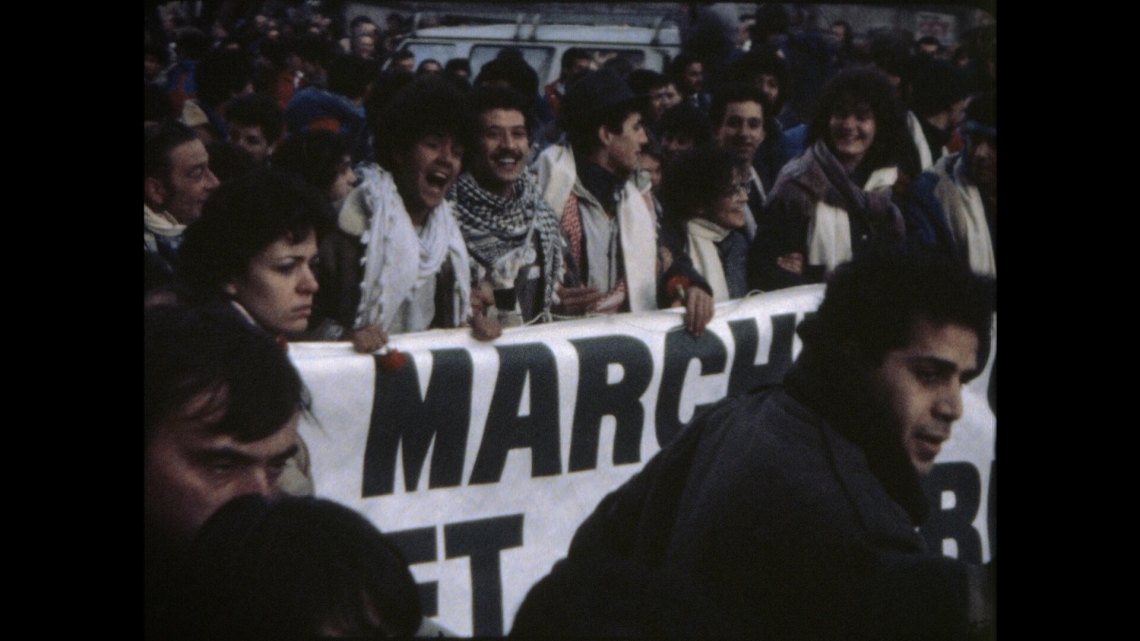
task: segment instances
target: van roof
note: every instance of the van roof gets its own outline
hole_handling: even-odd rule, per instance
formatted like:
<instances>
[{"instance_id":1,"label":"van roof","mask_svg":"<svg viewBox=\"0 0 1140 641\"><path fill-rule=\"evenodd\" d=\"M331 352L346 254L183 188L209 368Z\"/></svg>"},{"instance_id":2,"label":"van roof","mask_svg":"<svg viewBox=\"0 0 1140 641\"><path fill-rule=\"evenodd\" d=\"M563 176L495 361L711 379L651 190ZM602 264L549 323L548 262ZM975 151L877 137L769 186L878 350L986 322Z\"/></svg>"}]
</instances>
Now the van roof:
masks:
<instances>
[{"instance_id":1,"label":"van roof","mask_svg":"<svg viewBox=\"0 0 1140 641\"><path fill-rule=\"evenodd\" d=\"M536 28L530 25L502 24L453 27L440 27L420 29L410 39L500 40L516 42L516 33L520 36L518 40L546 43L564 42L576 44L585 44L589 43L610 44L680 46L679 32L675 26L662 27L659 31L644 27L609 25L592 26L584 25L540 25ZM652 42L656 32L657 42Z\"/></svg>"}]
</instances>

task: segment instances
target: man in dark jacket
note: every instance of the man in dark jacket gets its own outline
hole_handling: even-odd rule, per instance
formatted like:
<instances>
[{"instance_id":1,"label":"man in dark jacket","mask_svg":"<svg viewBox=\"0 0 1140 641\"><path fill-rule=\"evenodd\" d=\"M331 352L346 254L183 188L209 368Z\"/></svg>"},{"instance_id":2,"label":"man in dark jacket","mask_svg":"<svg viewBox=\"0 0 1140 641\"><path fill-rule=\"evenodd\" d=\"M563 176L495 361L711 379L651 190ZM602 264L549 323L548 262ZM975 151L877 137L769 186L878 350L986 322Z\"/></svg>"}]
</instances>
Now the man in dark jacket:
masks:
<instances>
[{"instance_id":1,"label":"man in dark jacket","mask_svg":"<svg viewBox=\"0 0 1140 641\"><path fill-rule=\"evenodd\" d=\"M963 639L992 622L993 573L928 551L915 528L926 519L928 507L920 484L962 412L961 389L984 365L993 305L992 282L941 256L872 252L836 271L816 316L800 325L804 348L782 386L765 388L724 402L686 429L636 476L606 498L577 531L566 559L530 591L518 612L512 634L523 637L580 634L716 636L776 639Z\"/></svg>"}]
</instances>

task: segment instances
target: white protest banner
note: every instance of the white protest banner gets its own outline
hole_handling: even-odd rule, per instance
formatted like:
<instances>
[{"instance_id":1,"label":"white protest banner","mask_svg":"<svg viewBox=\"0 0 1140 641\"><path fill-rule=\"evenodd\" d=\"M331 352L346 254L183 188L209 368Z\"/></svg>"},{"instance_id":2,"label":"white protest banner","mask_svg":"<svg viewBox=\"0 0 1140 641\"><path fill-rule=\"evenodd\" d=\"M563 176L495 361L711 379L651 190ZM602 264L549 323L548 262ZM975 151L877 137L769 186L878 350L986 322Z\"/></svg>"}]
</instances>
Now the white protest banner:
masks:
<instances>
[{"instance_id":1,"label":"white protest banner","mask_svg":"<svg viewBox=\"0 0 1140 641\"><path fill-rule=\"evenodd\" d=\"M490 344L474 341L467 330L442 330L392 337L392 345L409 356L403 368L386 372L372 355L356 355L346 343L291 344L290 352L311 393L317 425L304 423L301 430L310 450L317 493L361 511L402 547L420 586L425 613L459 634L506 634L525 593L565 554L574 532L602 498L634 474L703 407L762 384L779 382L801 347L794 327L820 304L822 285L784 290L718 305L714 319L699 340L682 329L680 310L617 315L512 329ZM990 367L964 391L964 412L927 485L934 514L924 533L934 549L971 561L989 559L992 533L986 527L996 422L986 396Z\"/></svg>"}]
</instances>

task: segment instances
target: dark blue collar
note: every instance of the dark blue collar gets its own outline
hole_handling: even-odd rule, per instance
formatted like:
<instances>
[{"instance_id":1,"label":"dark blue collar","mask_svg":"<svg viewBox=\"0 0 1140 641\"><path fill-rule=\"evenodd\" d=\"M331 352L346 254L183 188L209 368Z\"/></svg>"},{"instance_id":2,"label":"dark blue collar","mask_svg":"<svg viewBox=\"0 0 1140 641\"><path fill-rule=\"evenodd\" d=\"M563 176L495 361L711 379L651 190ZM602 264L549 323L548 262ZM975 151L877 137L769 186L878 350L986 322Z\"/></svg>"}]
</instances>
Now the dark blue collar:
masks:
<instances>
[{"instance_id":1,"label":"dark blue collar","mask_svg":"<svg viewBox=\"0 0 1140 641\"><path fill-rule=\"evenodd\" d=\"M601 166L587 159L576 162L579 179L589 192L595 197L605 210L609 211L618 202L620 190L625 182Z\"/></svg>"}]
</instances>

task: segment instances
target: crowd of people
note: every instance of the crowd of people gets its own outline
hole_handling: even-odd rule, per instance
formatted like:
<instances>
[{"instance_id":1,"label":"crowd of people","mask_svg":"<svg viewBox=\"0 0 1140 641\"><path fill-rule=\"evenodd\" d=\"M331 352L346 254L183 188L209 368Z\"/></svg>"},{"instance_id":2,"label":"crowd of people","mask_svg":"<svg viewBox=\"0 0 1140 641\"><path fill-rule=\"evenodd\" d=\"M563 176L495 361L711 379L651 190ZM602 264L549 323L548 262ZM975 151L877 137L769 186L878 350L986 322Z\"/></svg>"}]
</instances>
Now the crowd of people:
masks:
<instances>
[{"instance_id":1,"label":"crowd of people","mask_svg":"<svg viewBox=\"0 0 1140 641\"><path fill-rule=\"evenodd\" d=\"M993 28L973 31L962 46L884 36L856 44L850 24L838 22L825 31L794 29L783 5L763 5L738 28L725 28L724 4L687 7L682 51L659 73L573 47L565 52L558 79L545 87L517 49L505 48L474 75L467 59L416 61L397 45L407 26L396 13L384 31L363 15L347 22L318 2L217 12L200 23L169 9L147 15L145 66L144 205L146 617L148 634L338 635L439 633L421 616L414 583L398 550L352 510L314 498L305 445L295 427L309 406L305 388L285 353L289 341L350 341L358 353L387 352L392 335L465 326L478 341L495 341L507 328L606 314L682 308L684 329L699 338L721 302L801 284L830 283L817 320L800 328L806 346L784 391L752 394L698 422L583 523L567 560L527 596L514 630L521 635L769 630L778 638L950 637L992 627L992 611L976 608L993 579L923 552L912 528L926 516L917 486L961 412L961 387L986 361L996 265L996 72ZM824 481L798 485L764 476L790 461L757 449L752 432ZM896 620L885 603L908 609L948 594L961 606ZM725 501L743 491L760 526L731 525ZM764 482L742 488L685 472L717 466ZM820 512L768 528L761 516L805 504ZM628 610L590 609L587 593L607 594ZM834 605L833 616L814 619L801 600ZM794 541L832 515L834 533ZM852 507L837 483L874 497ZM328 556L313 542L329 535L344 543ZM844 460L841 471L827 471L826 448ZM848 412L852 399L870 399L874 410ZM658 586L648 591L629 588L633 576ZM743 559L754 549L765 550L760 564ZM778 595L762 586L775 580L787 589ZM890 586L919 585L904 596Z\"/></svg>"}]
</instances>

